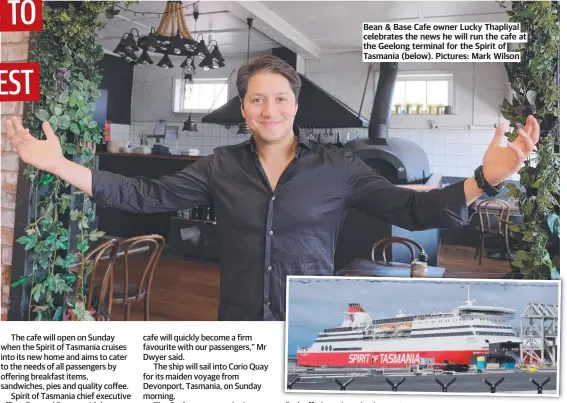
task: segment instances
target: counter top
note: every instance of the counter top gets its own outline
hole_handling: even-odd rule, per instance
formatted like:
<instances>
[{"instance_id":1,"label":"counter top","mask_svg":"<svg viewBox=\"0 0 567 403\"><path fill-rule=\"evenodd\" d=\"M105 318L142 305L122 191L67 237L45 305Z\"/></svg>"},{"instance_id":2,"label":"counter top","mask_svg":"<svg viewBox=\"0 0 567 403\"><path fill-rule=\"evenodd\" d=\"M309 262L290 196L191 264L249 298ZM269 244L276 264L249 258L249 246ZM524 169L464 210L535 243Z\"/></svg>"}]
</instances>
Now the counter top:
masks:
<instances>
[{"instance_id":1,"label":"counter top","mask_svg":"<svg viewBox=\"0 0 567 403\"><path fill-rule=\"evenodd\" d=\"M133 158L160 159L171 160L179 160L194 161L198 160L203 157L201 156L174 155L145 154L113 153L105 151L101 151L96 153L97 156L103 156Z\"/></svg>"}]
</instances>

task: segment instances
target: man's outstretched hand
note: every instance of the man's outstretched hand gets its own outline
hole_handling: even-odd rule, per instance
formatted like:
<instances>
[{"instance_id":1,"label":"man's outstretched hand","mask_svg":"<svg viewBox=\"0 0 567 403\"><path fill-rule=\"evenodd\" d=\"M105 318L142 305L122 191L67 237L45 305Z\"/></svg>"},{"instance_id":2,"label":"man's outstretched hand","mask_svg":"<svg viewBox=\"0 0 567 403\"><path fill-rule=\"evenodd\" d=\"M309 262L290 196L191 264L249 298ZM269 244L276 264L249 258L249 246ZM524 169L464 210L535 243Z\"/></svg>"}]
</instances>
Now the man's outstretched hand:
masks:
<instances>
[{"instance_id":1,"label":"man's outstretched hand","mask_svg":"<svg viewBox=\"0 0 567 403\"><path fill-rule=\"evenodd\" d=\"M44 122L42 128L46 136L46 140L38 140L29 133L29 129L24 128L19 117L15 116L7 120L6 124L7 136L9 140L18 153L22 161L37 168L48 172L53 173L59 164L65 160L62 151L59 138L56 136L48 122Z\"/></svg>"},{"instance_id":2,"label":"man's outstretched hand","mask_svg":"<svg viewBox=\"0 0 567 403\"><path fill-rule=\"evenodd\" d=\"M486 181L492 185L497 185L519 171L539 140L540 136L540 127L534 116L529 116L523 129L519 127L517 138L512 142L507 140L505 134L505 125L501 124L497 128L493 139L483 158L483 170Z\"/></svg>"}]
</instances>

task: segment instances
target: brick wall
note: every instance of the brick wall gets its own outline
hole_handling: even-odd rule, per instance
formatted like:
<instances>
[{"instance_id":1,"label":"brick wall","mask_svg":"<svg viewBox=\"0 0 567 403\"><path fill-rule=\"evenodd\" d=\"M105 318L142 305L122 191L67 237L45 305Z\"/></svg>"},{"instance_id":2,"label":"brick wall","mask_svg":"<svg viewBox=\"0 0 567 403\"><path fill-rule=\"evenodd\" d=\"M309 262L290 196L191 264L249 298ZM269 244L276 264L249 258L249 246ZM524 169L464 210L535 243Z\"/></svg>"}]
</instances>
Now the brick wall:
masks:
<instances>
[{"instance_id":1,"label":"brick wall","mask_svg":"<svg viewBox=\"0 0 567 403\"><path fill-rule=\"evenodd\" d=\"M23 102L13 102L11 103L2 103L1 108L1 215L0 219L1 227L1 299L0 320L7 320L7 313L9 301L10 281L10 275L12 260L12 249L14 234L15 208L16 202L16 193L19 165L19 157L7 142L5 124L7 118L15 114L21 116L23 112ZM29 33L1 33L1 40L2 45L1 54L1 62L17 62L26 61L28 56L28 47Z\"/></svg>"}]
</instances>

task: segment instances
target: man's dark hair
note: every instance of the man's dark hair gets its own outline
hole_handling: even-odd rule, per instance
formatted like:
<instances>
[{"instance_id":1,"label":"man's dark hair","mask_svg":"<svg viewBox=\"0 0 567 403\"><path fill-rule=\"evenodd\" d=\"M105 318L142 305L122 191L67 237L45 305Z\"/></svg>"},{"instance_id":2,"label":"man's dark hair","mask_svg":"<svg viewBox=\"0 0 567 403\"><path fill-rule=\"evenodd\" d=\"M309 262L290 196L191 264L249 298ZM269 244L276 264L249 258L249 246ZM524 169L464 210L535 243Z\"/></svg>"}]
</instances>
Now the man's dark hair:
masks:
<instances>
[{"instance_id":1,"label":"man's dark hair","mask_svg":"<svg viewBox=\"0 0 567 403\"><path fill-rule=\"evenodd\" d=\"M285 77L289 82L296 99L296 103L298 101L301 85L301 79L299 75L293 67L285 61L274 55L264 55L255 57L238 69L236 83L238 94L242 101L247 91L248 82L253 75L257 73L266 72L279 74Z\"/></svg>"}]
</instances>

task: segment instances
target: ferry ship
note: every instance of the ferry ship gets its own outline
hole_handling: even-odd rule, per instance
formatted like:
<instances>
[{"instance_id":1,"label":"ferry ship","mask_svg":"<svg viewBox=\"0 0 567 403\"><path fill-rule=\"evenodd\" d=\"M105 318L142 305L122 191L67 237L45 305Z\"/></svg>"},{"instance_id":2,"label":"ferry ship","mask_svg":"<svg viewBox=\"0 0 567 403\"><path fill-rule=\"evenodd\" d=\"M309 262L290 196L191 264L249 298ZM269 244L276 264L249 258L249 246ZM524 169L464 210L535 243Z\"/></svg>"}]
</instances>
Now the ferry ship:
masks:
<instances>
[{"instance_id":1,"label":"ferry ship","mask_svg":"<svg viewBox=\"0 0 567 403\"><path fill-rule=\"evenodd\" d=\"M476 356L486 355L489 351L489 345L496 343L508 343L520 344L521 340L510 325L510 321L515 317L515 310L501 307L475 305L475 300L470 299L470 287L467 286L467 300L449 312L432 312L427 314L407 315L401 311L394 317L373 320L360 304L354 303L348 304L348 311L343 313L343 321L339 328L327 328L320 332L311 347L297 349L297 366L312 367L352 367L405 368L430 364L448 364L467 365L476 362Z\"/></svg>"}]
</instances>

